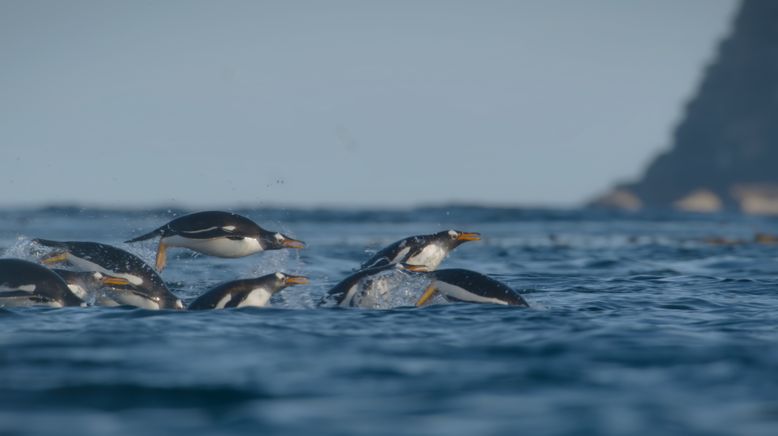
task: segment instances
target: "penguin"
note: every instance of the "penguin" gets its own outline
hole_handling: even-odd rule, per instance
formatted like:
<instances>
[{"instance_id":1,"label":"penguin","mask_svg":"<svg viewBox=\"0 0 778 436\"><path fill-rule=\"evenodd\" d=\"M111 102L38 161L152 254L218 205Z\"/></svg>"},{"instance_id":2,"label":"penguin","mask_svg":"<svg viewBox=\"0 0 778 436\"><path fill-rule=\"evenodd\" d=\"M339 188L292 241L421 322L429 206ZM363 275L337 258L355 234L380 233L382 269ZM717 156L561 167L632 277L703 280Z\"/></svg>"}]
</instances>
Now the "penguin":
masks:
<instances>
[{"instance_id":1,"label":"penguin","mask_svg":"<svg viewBox=\"0 0 778 436\"><path fill-rule=\"evenodd\" d=\"M277 232L265 230L250 219L233 213L220 211L205 211L182 216L173 220L151 232L126 241L127 244L146 240L160 236L155 264L157 271L162 271L166 264L166 248L177 247L187 248L203 254L217 257L232 258L247 256L261 251L288 248L301 249L305 247L304 243Z\"/></svg>"},{"instance_id":2,"label":"penguin","mask_svg":"<svg viewBox=\"0 0 778 436\"><path fill-rule=\"evenodd\" d=\"M41 306L58 308L68 306L80 306L85 305L84 301L74 294L63 279L54 272L43 266L23 259L0 259L0 307L18 307Z\"/></svg>"},{"instance_id":3,"label":"penguin","mask_svg":"<svg viewBox=\"0 0 778 436\"><path fill-rule=\"evenodd\" d=\"M454 302L462 302L507 305L529 307L529 305L522 296L508 286L496 280L477 272L464 269L444 269L428 273L432 281L416 304L417 308L428 302L436 293L440 293L446 300Z\"/></svg>"},{"instance_id":4,"label":"penguin","mask_svg":"<svg viewBox=\"0 0 778 436\"><path fill-rule=\"evenodd\" d=\"M69 289L81 299L85 301L89 301L90 293L96 292L103 287L108 286L125 286L129 285L129 281L123 278L110 276L105 275L99 272L83 271L75 271L55 268L51 270L61 277L67 284ZM112 303L100 304L105 303L99 294L94 301L100 305L116 305L115 301Z\"/></svg>"},{"instance_id":5,"label":"penguin","mask_svg":"<svg viewBox=\"0 0 778 436\"><path fill-rule=\"evenodd\" d=\"M391 285L390 278L393 277L393 272L406 272L406 265L393 263L361 270L347 277L333 287L319 302L318 307L334 306L347 307L359 307L368 308L375 307L376 300L391 291Z\"/></svg>"},{"instance_id":6,"label":"penguin","mask_svg":"<svg viewBox=\"0 0 778 436\"><path fill-rule=\"evenodd\" d=\"M70 241L62 242L34 238L33 242L46 247L55 248L52 252L42 257L41 262L47 265L66 263L82 271L98 272L104 275L127 280L126 285L116 282L107 287L102 288L104 293L121 305L129 305L152 310L165 309L184 309L183 302L169 290L159 275L149 266L138 257L121 249L103 243Z\"/></svg>"},{"instance_id":7,"label":"penguin","mask_svg":"<svg viewBox=\"0 0 778 436\"><path fill-rule=\"evenodd\" d=\"M289 275L279 272L260 277L231 281L218 285L196 299L189 306L189 310L202 310L247 307L262 307L266 305L272 295L289 286L300 285L308 283L308 277Z\"/></svg>"},{"instance_id":8,"label":"penguin","mask_svg":"<svg viewBox=\"0 0 778 436\"><path fill-rule=\"evenodd\" d=\"M393 263L402 263L415 266L423 266L429 271L434 271L446 257L450 251L465 242L480 240L480 234L476 233L453 230L446 230L434 234L413 236L395 242L381 250L360 266L361 270Z\"/></svg>"}]
</instances>

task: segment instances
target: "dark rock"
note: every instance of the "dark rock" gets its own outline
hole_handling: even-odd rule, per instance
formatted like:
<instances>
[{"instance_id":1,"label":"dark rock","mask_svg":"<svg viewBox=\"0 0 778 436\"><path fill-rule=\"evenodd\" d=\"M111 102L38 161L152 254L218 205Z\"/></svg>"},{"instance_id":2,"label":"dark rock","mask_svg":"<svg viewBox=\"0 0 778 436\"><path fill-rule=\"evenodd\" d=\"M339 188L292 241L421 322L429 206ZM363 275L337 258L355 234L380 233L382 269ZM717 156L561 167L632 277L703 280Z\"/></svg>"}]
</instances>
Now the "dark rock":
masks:
<instances>
[{"instance_id":1,"label":"dark rock","mask_svg":"<svg viewBox=\"0 0 778 436\"><path fill-rule=\"evenodd\" d=\"M627 204L653 208L672 208L705 212L725 209L755 213L778 214L778 1L762 0L744 0L736 17L732 34L721 43L715 60L707 69L699 90L687 106L682 121L675 130L671 148L657 157L647 168L642 178L635 182L621 185L593 201L592 205L610 207L609 198L628 198Z\"/></svg>"}]
</instances>

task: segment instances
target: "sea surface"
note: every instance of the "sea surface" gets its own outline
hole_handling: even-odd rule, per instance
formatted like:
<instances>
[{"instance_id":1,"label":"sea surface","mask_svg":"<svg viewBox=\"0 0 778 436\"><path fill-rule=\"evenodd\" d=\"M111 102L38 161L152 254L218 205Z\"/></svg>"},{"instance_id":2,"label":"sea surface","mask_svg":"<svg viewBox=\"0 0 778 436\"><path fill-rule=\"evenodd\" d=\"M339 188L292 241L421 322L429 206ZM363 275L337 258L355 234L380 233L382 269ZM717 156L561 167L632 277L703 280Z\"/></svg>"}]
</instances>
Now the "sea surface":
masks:
<instances>
[{"instance_id":1,"label":"sea surface","mask_svg":"<svg viewBox=\"0 0 778 436\"><path fill-rule=\"evenodd\" d=\"M273 297L272 307L199 312L151 311L130 308L0 309L0 434L105 435L261 435L290 434L313 435L778 435L778 245L753 243L756 232L778 233L778 220L733 215L621 214L580 210L539 210L450 206L397 210L334 210L236 209L269 229L279 230L308 243L307 250L266 252L240 259L217 259L172 249L164 276L173 291L188 302L219 282L277 271L309 275L312 284L290 288ZM466 304L439 304L419 309L411 307L423 289L410 288L393 296L383 309L318 309L315 302L331 287L382 246L409 235L429 233L451 228L481 232L484 240L461 245L441 266L474 269L511 285L531 303L530 309ZM152 262L155 242L127 245L121 241L149 231L186 210L108 210L55 207L42 209L0 210L0 256L30 258L34 253L30 238L98 241L123 247Z\"/></svg>"}]
</instances>

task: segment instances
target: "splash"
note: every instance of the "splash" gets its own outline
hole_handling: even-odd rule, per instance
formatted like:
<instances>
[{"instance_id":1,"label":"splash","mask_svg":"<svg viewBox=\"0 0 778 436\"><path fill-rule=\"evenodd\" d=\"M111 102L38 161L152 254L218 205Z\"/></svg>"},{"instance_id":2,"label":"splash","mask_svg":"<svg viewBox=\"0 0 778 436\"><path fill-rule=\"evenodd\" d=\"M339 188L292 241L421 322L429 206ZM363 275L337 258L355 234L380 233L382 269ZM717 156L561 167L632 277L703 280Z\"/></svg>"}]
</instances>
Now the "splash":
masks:
<instances>
[{"instance_id":1,"label":"splash","mask_svg":"<svg viewBox=\"0 0 778 436\"><path fill-rule=\"evenodd\" d=\"M7 258L14 258L37 262L42 255L50 250L36 243L31 239L23 235L17 237L15 243L5 250L0 257Z\"/></svg>"},{"instance_id":2,"label":"splash","mask_svg":"<svg viewBox=\"0 0 778 436\"><path fill-rule=\"evenodd\" d=\"M413 274L402 271L390 270L362 280L358 285L359 289L354 297L354 304L358 307L368 309L390 309L401 307L414 306L430 281L424 274Z\"/></svg>"}]
</instances>

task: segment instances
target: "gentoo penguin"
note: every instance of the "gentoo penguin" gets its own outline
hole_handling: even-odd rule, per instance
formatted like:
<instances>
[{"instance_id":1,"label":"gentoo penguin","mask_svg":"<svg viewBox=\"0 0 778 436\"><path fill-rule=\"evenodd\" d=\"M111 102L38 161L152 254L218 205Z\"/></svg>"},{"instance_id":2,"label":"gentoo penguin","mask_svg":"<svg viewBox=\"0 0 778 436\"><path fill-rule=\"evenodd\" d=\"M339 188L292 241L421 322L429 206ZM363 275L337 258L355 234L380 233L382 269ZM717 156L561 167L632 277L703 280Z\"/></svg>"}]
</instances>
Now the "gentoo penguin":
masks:
<instances>
[{"instance_id":1,"label":"gentoo penguin","mask_svg":"<svg viewBox=\"0 0 778 436\"><path fill-rule=\"evenodd\" d=\"M522 296L506 285L489 277L474 271L463 269L444 269L429 273L432 281L416 304L417 308L429 301L438 292L448 301L508 305L530 307Z\"/></svg>"},{"instance_id":2,"label":"gentoo penguin","mask_svg":"<svg viewBox=\"0 0 778 436\"><path fill-rule=\"evenodd\" d=\"M109 245L93 242L78 242L72 241L62 242L40 239L34 239L34 243L55 249L40 260L45 264L49 265L65 262L82 271L98 272L104 275L125 279L129 282L125 285L117 283L103 288L103 291L119 304L128 305L154 310L161 309L184 309L182 301L172 294L158 274L149 266L138 257L121 249Z\"/></svg>"},{"instance_id":3,"label":"gentoo penguin","mask_svg":"<svg viewBox=\"0 0 778 436\"><path fill-rule=\"evenodd\" d=\"M199 310L250 307L264 307L273 294L289 286L309 283L307 277L290 275L279 272L271 274L256 278L237 280L220 284L199 297L189 305L189 310Z\"/></svg>"},{"instance_id":4,"label":"gentoo penguin","mask_svg":"<svg viewBox=\"0 0 778 436\"><path fill-rule=\"evenodd\" d=\"M65 281L71 291L81 299L88 302L90 293L96 292L101 288L107 286L125 286L129 285L129 281L123 278L110 276L94 271L76 271L61 269L51 269Z\"/></svg>"},{"instance_id":5,"label":"gentoo penguin","mask_svg":"<svg viewBox=\"0 0 778 436\"><path fill-rule=\"evenodd\" d=\"M160 236L156 260L156 269L161 272L166 263L166 247L184 247L211 256L230 258L242 257L266 250L272 250L286 248L293 248L300 249L305 247L304 243L277 232L265 230L250 219L233 213L220 211L205 211L182 216L171 221L153 231L124 242L131 243L145 240Z\"/></svg>"},{"instance_id":6,"label":"gentoo penguin","mask_svg":"<svg viewBox=\"0 0 778 436\"><path fill-rule=\"evenodd\" d=\"M0 259L0 307L18 307L37 306L58 307L86 305L70 290L64 280L48 268L29 261L18 259Z\"/></svg>"},{"instance_id":7,"label":"gentoo penguin","mask_svg":"<svg viewBox=\"0 0 778 436\"><path fill-rule=\"evenodd\" d=\"M481 240L478 233L465 232L454 230L448 230L433 234L413 236L400 240L386 247L378 252L371 258L361 265L361 269L376 267L392 263L404 263L409 265L426 267L427 271L434 271L445 258L451 250L465 242Z\"/></svg>"},{"instance_id":8,"label":"gentoo penguin","mask_svg":"<svg viewBox=\"0 0 778 436\"><path fill-rule=\"evenodd\" d=\"M387 264L380 266L361 270L347 277L333 287L319 302L319 307L328 306L355 307L372 308L376 306L377 301L391 291L393 273L407 271L404 264Z\"/></svg>"}]
</instances>

